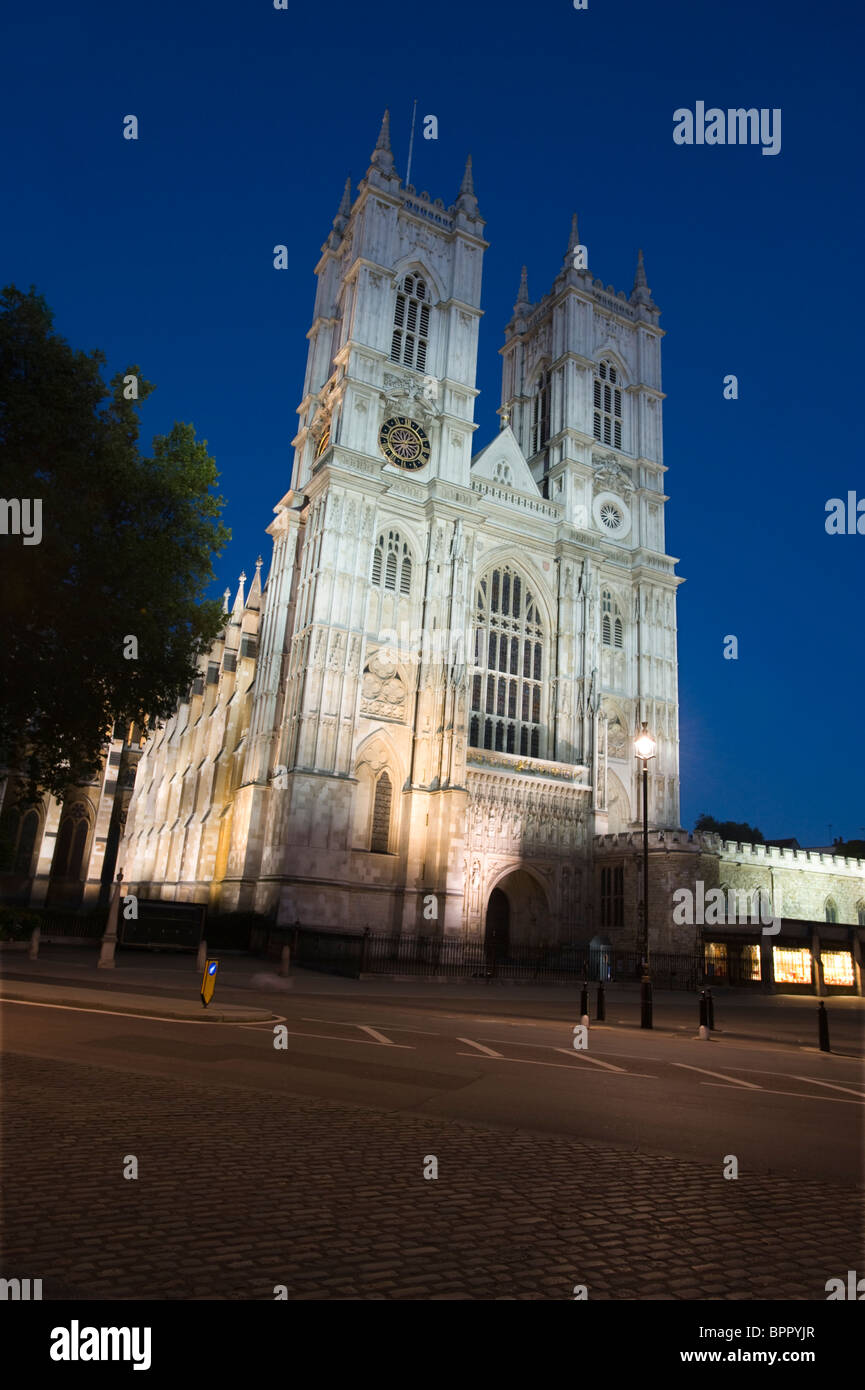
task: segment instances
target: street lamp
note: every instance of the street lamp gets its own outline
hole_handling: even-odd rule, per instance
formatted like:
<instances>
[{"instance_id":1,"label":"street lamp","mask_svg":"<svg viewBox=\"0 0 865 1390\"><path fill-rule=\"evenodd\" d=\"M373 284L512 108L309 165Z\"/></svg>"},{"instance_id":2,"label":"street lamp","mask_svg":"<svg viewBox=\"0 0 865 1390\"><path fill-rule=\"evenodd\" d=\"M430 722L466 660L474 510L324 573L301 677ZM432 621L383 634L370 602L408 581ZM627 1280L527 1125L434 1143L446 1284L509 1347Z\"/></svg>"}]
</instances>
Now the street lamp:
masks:
<instances>
[{"instance_id":1,"label":"street lamp","mask_svg":"<svg viewBox=\"0 0 865 1390\"><path fill-rule=\"evenodd\" d=\"M648 731L647 722L643 721L641 731L635 740L635 754L642 762L643 802L643 890L641 940L642 962L641 995L641 1028L652 1028L652 988L649 967L648 907L649 903L648 872L648 761L656 755L656 743Z\"/></svg>"}]
</instances>

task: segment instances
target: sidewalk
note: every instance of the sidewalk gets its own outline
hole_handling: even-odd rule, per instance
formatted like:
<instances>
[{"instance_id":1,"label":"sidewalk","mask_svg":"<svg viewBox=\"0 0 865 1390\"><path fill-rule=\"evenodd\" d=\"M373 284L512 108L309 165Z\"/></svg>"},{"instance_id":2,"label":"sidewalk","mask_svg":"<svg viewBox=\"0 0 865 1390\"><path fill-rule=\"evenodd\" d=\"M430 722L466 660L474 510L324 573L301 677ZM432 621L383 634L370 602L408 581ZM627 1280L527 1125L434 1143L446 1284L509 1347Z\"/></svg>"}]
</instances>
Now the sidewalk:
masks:
<instances>
[{"instance_id":1,"label":"sidewalk","mask_svg":"<svg viewBox=\"0 0 865 1390\"><path fill-rule=\"evenodd\" d=\"M278 976L276 963L243 954L214 953L221 963L214 1002L206 1012L199 1001L200 974L193 954L118 950L115 970L96 969L97 952L91 946L43 945L35 962L24 952L3 952L0 956L0 996L185 1019L234 1022L268 1020L286 999L298 995L449 1012L462 1005L474 1012L553 1021L573 1021L580 1004L581 984L541 985L475 979L438 981L377 977L358 980L293 968L289 979ZM714 987L716 1036L721 1040L774 1042L797 1047L817 1047L817 1000L810 996L772 995ZM826 999L832 1051L865 1055L865 999L840 996ZM696 1034L698 1023L697 992L656 990L654 997L654 1032L678 1035ZM613 1027L640 1029L639 984L606 985L606 1023ZM589 984L590 1016L596 1017L597 984Z\"/></svg>"}]
</instances>

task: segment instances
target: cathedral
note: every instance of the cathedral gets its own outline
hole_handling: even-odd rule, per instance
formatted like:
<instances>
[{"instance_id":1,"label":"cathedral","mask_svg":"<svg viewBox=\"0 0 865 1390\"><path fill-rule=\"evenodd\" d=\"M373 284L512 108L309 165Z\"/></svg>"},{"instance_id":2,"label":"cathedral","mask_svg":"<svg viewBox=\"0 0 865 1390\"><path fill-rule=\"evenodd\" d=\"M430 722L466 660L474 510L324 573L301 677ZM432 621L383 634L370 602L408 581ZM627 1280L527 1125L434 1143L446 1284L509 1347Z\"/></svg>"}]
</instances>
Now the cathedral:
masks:
<instances>
[{"instance_id":1,"label":"cathedral","mask_svg":"<svg viewBox=\"0 0 865 1390\"><path fill-rule=\"evenodd\" d=\"M259 559L251 584L226 597L225 627L175 716L153 732L141 754L118 860L131 893L205 903L213 913L257 912L281 924L544 943L614 939L636 945L641 911L642 776L633 741L644 723L656 744L647 779L651 846L650 935L653 948L694 949L694 926L678 930L671 921L670 894L679 883L808 883L797 915L825 920L819 905L832 892L836 922L864 923L862 865L822 854L800 863L762 846L723 846L679 828L676 560L666 553L660 319L640 254L630 295L592 275L574 216L559 270L545 294L531 301L525 269L503 339L500 430L476 449L474 413L485 226L474 190L470 158L453 205L403 183L395 168L386 114L365 178L345 191L315 270L317 281L290 490L275 503L267 586Z\"/></svg>"},{"instance_id":2,"label":"cathedral","mask_svg":"<svg viewBox=\"0 0 865 1390\"><path fill-rule=\"evenodd\" d=\"M640 785L632 738L645 720L657 744L648 786L651 827L679 826L675 561L665 553L660 320L640 257L630 296L592 277L574 216L559 272L545 295L531 303L525 270L503 344L500 431L476 451L474 413L483 259L487 246L469 161L453 206L403 184L395 169L386 116L366 175L353 195L348 185L321 254L290 491L274 507L273 553L264 590L258 565L247 597L242 582L224 631L185 704L143 751L121 856L127 878L143 892L204 899L221 911L256 910L290 923L482 934L488 913L506 914L516 940L575 939L591 921L593 839L641 825Z\"/></svg>"}]
</instances>

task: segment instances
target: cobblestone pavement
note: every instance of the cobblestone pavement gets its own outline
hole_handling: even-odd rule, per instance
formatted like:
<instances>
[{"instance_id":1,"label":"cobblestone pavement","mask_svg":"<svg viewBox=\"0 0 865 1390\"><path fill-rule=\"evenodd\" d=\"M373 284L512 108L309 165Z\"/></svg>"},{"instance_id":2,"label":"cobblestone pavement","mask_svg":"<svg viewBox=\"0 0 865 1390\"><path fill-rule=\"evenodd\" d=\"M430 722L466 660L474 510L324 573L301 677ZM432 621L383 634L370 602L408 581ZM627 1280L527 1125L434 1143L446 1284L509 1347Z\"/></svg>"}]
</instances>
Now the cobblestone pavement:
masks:
<instances>
[{"instance_id":1,"label":"cobblestone pavement","mask_svg":"<svg viewBox=\"0 0 865 1390\"><path fill-rule=\"evenodd\" d=\"M231 1087L215 1088L66 1062L45 1062L14 1054L4 1058L3 1117L3 1277L42 1277L45 1298L272 1300L275 1285L286 1284L289 1299L572 1299L574 1284L586 1284L589 1299L825 1299L825 1280L864 1267L862 1194L771 1176L728 1180L699 1163L521 1131L504 1130ZM138 1157L138 1181L122 1178L124 1156ZM438 1157L438 1180L422 1177L427 1154Z\"/></svg>"}]
</instances>

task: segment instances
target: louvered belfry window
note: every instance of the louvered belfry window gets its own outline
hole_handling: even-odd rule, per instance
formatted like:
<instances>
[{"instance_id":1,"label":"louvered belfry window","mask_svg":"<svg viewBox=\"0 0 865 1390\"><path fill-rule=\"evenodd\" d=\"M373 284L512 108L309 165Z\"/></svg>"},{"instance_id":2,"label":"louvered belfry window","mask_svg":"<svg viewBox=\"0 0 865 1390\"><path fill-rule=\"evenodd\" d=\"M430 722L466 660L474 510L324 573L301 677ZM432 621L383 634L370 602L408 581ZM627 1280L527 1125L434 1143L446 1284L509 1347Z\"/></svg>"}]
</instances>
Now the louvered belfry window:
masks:
<instances>
[{"instance_id":1,"label":"louvered belfry window","mask_svg":"<svg viewBox=\"0 0 865 1390\"><path fill-rule=\"evenodd\" d=\"M508 565L493 571L481 580L477 593L472 699L469 742L470 746L536 757L541 755L541 702L543 667L543 629L537 605L522 576Z\"/></svg>"},{"instance_id":2,"label":"louvered belfry window","mask_svg":"<svg viewBox=\"0 0 865 1390\"><path fill-rule=\"evenodd\" d=\"M623 622L619 608L610 591L604 590L602 594L602 646L623 649Z\"/></svg>"},{"instance_id":3,"label":"louvered belfry window","mask_svg":"<svg viewBox=\"0 0 865 1390\"><path fill-rule=\"evenodd\" d=\"M390 530L386 533L381 533L374 549L371 577L372 585L405 595L411 595L412 564L410 548L396 530Z\"/></svg>"},{"instance_id":4,"label":"louvered belfry window","mask_svg":"<svg viewBox=\"0 0 865 1390\"><path fill-rule=\"evenodd\" d=\"M396 297L391 351L390 356L392 361L425 373L429 336L430 303L428 286L423 278L415 274L404 276Z\"/></svg>"},{"instance_id":5,"label":"louvered belfry window","mask_svg":"<svg viewBox=\"0 0 865 1390\"><path fill-rule=\"evenodd\" d=\"M622 449L622 393L618 369L610 362L603 360L599 365L594 381L594 439L617 449Z\"/></svg>"},{"instance_id":6,"label":"louvered belfry window","mask_svg":"<svg viewBox=\"0 0 865 1390\"><path fill-rule=\"evenodd\" d=\"M536 385L532 406L532 455L537 454L549 440L550 434L550 404L551 374L549 369L545 369L541 374Z\"/></svg>"}]
</instances>

